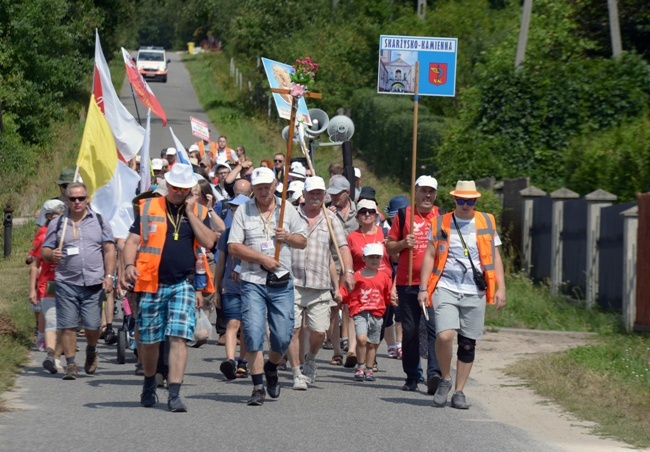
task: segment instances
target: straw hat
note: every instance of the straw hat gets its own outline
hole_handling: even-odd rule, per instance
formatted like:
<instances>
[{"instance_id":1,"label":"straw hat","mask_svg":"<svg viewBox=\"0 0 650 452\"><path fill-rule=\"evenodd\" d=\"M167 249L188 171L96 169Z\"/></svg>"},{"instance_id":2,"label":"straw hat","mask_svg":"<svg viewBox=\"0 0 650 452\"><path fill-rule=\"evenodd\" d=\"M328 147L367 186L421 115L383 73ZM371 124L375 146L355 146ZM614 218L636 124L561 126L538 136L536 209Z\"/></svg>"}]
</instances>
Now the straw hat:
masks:
<instances>
[{"instance_id":1,"label":"straw hat","mask_svg":"<svg viewBox=\"0 0 650 452\"><path fill-rule=\"evenodd\" d=\"M481 194L476 190L476 186L474 181L461 181L457 181L455 190L451 191L450 195L460 198L465 198L469 199L481 197Z\"/></svg>"}]
</instances>

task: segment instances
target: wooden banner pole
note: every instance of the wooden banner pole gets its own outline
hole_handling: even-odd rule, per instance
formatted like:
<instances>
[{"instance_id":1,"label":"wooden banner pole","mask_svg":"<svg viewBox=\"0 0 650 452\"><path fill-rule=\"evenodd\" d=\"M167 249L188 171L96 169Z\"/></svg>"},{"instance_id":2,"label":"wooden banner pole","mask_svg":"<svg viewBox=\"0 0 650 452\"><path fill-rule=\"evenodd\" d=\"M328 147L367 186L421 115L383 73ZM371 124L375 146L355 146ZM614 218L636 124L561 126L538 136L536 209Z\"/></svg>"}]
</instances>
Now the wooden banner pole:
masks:
<instances>
[{"instance_id":1,"label":"wooden banner pole","mask_svg":"<svg viewBox=\"0 0 650 452\"><path fill-rule=\"evenodd\" d=\"M411 184L412 189L411 193L410 224L409 233L412 234L414 230L414 215L416 207L415 204L415 188L417 165L417 147L418 125L418 109L419 103L418 94L419 62L416 60L415 67L414 108L413 141L412 153ZM409 248L408 284L412 286L413 258L413 248Z\"/></svg>"}]
</instances>

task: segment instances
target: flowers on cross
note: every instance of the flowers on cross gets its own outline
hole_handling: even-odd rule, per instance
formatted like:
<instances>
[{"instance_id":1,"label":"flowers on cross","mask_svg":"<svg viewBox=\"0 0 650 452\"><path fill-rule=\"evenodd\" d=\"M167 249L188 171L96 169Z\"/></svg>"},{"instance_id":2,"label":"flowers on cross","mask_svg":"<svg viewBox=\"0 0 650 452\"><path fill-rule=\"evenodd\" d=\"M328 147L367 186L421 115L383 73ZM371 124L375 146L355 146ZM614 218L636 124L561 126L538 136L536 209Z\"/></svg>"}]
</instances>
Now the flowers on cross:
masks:
<instances>
[{"instance_id":1,"label":"flowers on cross","mask_svg":"<svg viewBox=\"0 0 650 452\"><path fill-rule=\"evenodd\" d=\"M299 98L313 85L314 79L319 68L318 64L314 63L308 55L304 60L297 59L295 65L293 66L294 72L290 74L291 86L291 95Z\"/></svg>"}]
</instances>

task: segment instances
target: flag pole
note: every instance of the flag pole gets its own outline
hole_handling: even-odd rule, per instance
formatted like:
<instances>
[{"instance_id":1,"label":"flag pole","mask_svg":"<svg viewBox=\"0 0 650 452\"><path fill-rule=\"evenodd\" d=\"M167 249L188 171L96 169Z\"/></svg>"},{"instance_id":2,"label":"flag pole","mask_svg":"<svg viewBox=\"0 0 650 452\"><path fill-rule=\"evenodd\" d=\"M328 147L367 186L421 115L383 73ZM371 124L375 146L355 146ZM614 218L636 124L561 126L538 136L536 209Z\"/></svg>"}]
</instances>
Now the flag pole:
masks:
<instances>
[{"instance_id":1,"label":"flag pole","mask_svg":"<svg viewBox=\"0 0 650 452\"><path fill-rule=\"evenodd\" d=\"M416 170L417 148L418 120L418 107L419 103L418 94L419 65L419 61L416 61L415 66L414 107L413 143L412 150L411 186L412 188L411 195L410 224L409 233L412 234L414 230L414 215L416 207L415 204L415 192ZM413 248L409 248L408 286L412 285L413 259Z\"/></svg>"},{"instance_id":2,"label":"flag pole","mask_svg":"<svg viewBox=\"0 0 650 452\"><path fill-rule=\"evenodd\" d=\"M136 111L138 118L138 122L140 126L142 125L138 107L136 99L135 94L133 87L133 85L129 82L133 98Z\"/></svg>"}]
</instances>

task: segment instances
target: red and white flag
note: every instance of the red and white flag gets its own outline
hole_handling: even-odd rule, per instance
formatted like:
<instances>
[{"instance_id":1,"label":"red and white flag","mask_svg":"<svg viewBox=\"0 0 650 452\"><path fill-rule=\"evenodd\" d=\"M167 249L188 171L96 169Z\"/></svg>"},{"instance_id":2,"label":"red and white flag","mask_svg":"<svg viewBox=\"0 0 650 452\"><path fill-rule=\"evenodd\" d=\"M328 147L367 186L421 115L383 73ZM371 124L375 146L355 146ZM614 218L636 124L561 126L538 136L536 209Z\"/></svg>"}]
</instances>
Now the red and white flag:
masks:
<instances>
[{"instance_id":1,"label":"red and white flag","mask_svg":"<svg viewBox=\"0 0 650 452\"><path fill-rule=\"evenodd\" d=\"M138 70L136 65L133 59L126 49L121 48L123 55L128 79L136 94L142 103L155 114L162 119L163 126L166 126L167 119L166 114L152 91Z\"/></svg>"},{"instance_id":2,"label":"red and white flag","mask_svg":"<svg viewBox=\"0 0 650 452\"><path fill-rule=\"evenodd\" d=\"M135 157L142 146L144 139L145 131L121 102L113 86L108 65L102 51L99 35L96 30L95 66L94 70L93 93L100 109L103 112L113 134L116 145L124 161L128 161Z\"/></svg>"}]
</instances>

